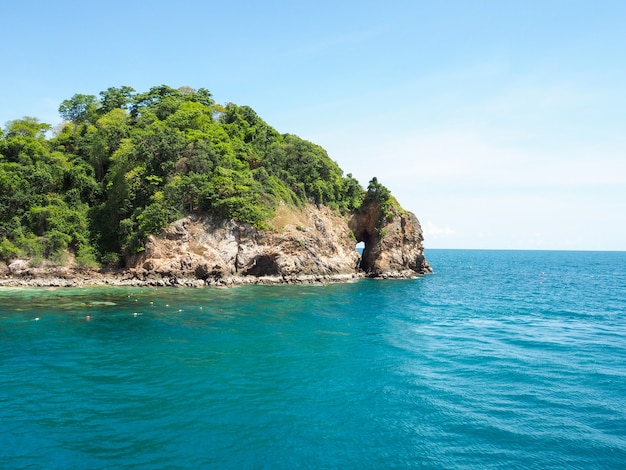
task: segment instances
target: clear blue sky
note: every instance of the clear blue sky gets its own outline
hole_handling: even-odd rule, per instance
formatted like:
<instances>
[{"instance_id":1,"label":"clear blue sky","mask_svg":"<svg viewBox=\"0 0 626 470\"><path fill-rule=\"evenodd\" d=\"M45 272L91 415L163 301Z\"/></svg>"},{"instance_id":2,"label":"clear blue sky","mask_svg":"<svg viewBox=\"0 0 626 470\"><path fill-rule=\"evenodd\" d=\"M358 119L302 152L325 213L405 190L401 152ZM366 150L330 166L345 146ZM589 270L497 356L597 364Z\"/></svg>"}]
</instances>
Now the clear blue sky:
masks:
<instances>
[{"instance_id":1,"label":"clear blue sky","mask_svg":"<svg viewBox=\"0 0 626 470\"><path fill-rule=\"evenodd\" d=\"M626 250L626 1L590 0L339 1L118 1L96 2L25 0L3 3L1 14L0 123L29 115L54 125L60 121L57 111L60 102L76 93L95 94L109 87L128 85L141 92L160 84L209 88L217 102L249 105L272 126L322 145L339 165L365 185L373 175L390 188L403 206L417 214L426 232L426 248L485 248Z\"/></svg>"}]
</instances>

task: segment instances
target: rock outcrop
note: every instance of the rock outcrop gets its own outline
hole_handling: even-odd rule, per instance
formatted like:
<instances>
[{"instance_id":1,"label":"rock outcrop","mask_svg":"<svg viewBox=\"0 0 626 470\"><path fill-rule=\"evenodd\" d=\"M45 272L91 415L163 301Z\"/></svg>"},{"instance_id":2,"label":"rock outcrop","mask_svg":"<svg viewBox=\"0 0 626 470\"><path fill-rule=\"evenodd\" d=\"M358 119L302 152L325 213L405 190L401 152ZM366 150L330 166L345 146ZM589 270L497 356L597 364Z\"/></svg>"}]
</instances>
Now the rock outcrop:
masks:
<instances>
[{"instance_id":1,"label":"rock outcrop","mask_svg":"<svg viewBox=\"0 0 626 470\"><path fill-rule=\"evenodd\" d=\"M359 212L349 216L342 216L328 208L309 205L302 209L294 209L282 204L278 209L269 229L261 230L250 225L216 219L210 216L192 215L174 222L159 235L147 237L145 251L128 258L125 269L115 272L94 272L76 271L74 276L65 268L58 272L49 268L45 270L27 269L25 263L13 263L0 285L22 285L71 286L93 284L136 285L226 286L239 284L304 283L347 281L363 277L411 277L431 271L423 253L421 228L414 214L396 212L390 217L382 219L380 209L375 202L364 206ZM361 259L356 249L356 244L362 240L366 245Z\"/></svg>"},{"instance_id":2,"label":"rock outcrop","mask_svg":"<svg viewBox=\"0 0 626 470\"><path fill-rule=\"evenodd\" d=\"M410 277L432 271L424 258L422 232L417 218L409 212L396 214L381 227L376 226L381 217L380 208L374 203L367 206L358 213L351 216L340 216L328 208L309 205L299 211L283 205L278 210L269 230L259 230L250 225L215 219L211 217L189 216L170 225L161 235L148 237L145 251L129 259L127 268L140 276L154 275L185 277L191 274L209 284L241 282L243 278L276 278L286 282L341 280L365 276L376 277ZM365 249L361 260L355 248L356 242L365 242Z\"/></svg>"},{"instance_id":3,"label":"rock outcrop","mask_svg":"<svg viewBox=\"0 0 626 470\"><path fill-rule=\"evenodd\" d=\"M388 215L383 214L378 203L372 202L363 207L349 219L349 225L357 241L365 244L360 267L368 277L407 277L433 272L424 255L423 242L423 234L419 221L413 213L393 208Z\"/></svg>"},{"instance_id":4,"label":"rock outcrop","mask_svg":"<svg viewBox=\"0 0 626 470\"><path fill-rule=\"evenodd\" d=\"M324 207L319 209L310 205L299 211L281 205L271 224L271 229L260 230L248 224L219 220L209 216L189 216L172 223L160 236L150 236L145 244L145 251L128 259L127 268L140 276L148 276L154 274L184 277L192 275L210 284L249 282L254 278L277 278L289 283L308 280L329 280L357 276L358 254L346 220Z\"/></svg>"}]
</instances>

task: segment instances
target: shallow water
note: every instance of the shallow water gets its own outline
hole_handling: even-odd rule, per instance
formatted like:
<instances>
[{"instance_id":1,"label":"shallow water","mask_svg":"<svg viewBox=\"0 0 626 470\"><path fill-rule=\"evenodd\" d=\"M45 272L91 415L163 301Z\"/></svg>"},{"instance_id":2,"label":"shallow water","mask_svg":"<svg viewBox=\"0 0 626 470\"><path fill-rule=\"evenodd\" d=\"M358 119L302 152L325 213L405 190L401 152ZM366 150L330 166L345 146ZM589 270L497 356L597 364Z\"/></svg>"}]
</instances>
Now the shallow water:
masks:
<instances>
[{"instance_id":1,"label":"shallow water","mask_svg":"<svg viewBox=\"0 0 626 470\"><path fill-rule=\"evenodd\" d=\"M534 252L429 250L426 254L436 273L414 280L360 282L322 286L253 286L228 289L164 289L114 288L74 289L0 289L0 467L5 468L501 468L622 468L626 459L626 253Z\"/></svg>"}]
</instances>

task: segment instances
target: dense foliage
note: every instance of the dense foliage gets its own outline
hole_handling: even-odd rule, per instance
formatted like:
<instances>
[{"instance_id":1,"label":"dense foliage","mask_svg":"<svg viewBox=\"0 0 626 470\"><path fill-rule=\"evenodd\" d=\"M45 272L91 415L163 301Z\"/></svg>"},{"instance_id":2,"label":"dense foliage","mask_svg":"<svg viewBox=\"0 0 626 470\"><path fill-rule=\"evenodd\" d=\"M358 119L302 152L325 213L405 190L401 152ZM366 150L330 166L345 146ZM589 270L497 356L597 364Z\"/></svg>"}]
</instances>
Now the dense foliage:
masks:
<instances>
[{"instance_id":1,"label":"dense foliage","mask_svg":"<svg viewBox=\"0 0 626 470\"><path fill-rule=\"evenodd\" d=\"M141 251L145 235L158 232L170 222L190 212L209 213L264 227L280 201L293 206L301 206L307 202L329 206L343 212L359 209L365 197L389 199L388 190L375 181L367 193L349 173L346 177L321 147L289 134L280 134L266 123L248 106L218 105L206 89L174 88L162 85L140 94L129 87L109 88L99 96L77 94L60 104L59 113L66 122L50 137L50 125L29 117L9 122L0 136L0 258L6 261L22 256L30 256L32 264L48 258L60 262L70 252L75 254L78 263L86 266L119 261L125 255Z\"/></svg>"}]
</instances>

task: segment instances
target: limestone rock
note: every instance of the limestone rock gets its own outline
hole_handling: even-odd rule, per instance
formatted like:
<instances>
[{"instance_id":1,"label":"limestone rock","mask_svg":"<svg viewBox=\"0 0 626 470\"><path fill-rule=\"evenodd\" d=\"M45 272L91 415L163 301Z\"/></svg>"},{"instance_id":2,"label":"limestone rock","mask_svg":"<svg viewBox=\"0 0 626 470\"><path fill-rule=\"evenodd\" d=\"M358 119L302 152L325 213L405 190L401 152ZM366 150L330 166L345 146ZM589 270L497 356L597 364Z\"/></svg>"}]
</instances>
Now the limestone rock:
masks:
<instances>
[{"instance_id":1,"label":"limestone rock","mask_svg":"<svg viewBox=\"0 0 626 470\"><path fill-rule=\"evenodd\" d=\"M421 226L413 214L395 209L385 218L376 203L369 203L353 215L343 216L326 207L306 206L298 210L281 204L268 230L260 230L250 225L196 215L186 217L171 224L160 235L148 237L145 241L145 251L127 259L126 269L110 271L97 271L78 267L74 262L67 266L45 265L35 268L30 267L26 260L17 260L0 270L0 285L60 287L94 285L145 286L229 286L246 284L317 283L348 281L366 276L382 278L411 277L431 271L423 252ZM365 249L361 260L356 250L356 242L365 241Z\"/></svg>"},{"instance_id":2,"label":"limestone rock","mask_svg":"<svg viewBox=\"0 0 626 470\"><path fill-rule=\"evenodd\" d=\"M277 282L301 279L310 276L316 279L364 274L373 277L407 277L430 272L430 267L424 258L421 227L416 217L408 212L397 214L381 228L376 225L380 217L380 209L373 204L351 217L338 215L328 208L309 205L302 209L294 209L283 205L278 208L275 218L270 223L271 229L260 230L248 224L219 220L209 216L189 216L172 223L160 236L150 236L146 242L145 251L128 259L126 268L139 276L156 275L162 278L194 277L206 283L225 283L227 279L247 279L273 277ZM366 245L359 269L359 256L355 247L357 241L364 241Z\"/></svg>"},{"instance_id":3,"label":"limestone rock","mask_svg":"<svg viewBox=\"0 0 626 470\"><path fill-rule=\"evenodd\" d=\"M26 260L21 259L17 259L9 264L8 267L9 273L18 275L22 274L28 270L28 264Z\"/></svg>"},{"instance_id":4,"label":"limestone rock","mask_svg":"<svg viewBox=\"0 0 626 470\"><path fill-rule=\"evenodd\" d=\"M372 202L353 215L349 223L357 241L366 243L360 266L369 277L408 277L433 272L424 255L423 242L423 234L420 223L414 214L393 208L390 217L386 217L381 212L380 206L376 202Z\"/></svg>"}]
</instances>

